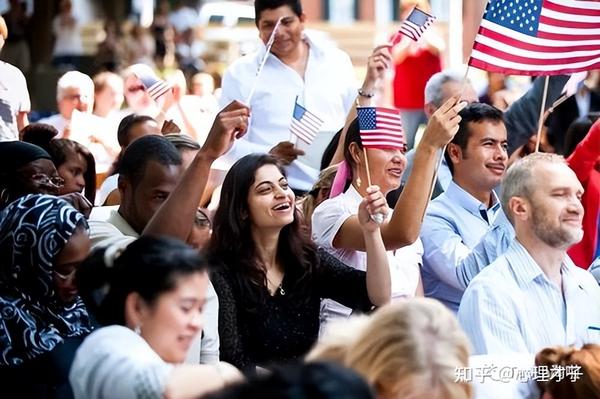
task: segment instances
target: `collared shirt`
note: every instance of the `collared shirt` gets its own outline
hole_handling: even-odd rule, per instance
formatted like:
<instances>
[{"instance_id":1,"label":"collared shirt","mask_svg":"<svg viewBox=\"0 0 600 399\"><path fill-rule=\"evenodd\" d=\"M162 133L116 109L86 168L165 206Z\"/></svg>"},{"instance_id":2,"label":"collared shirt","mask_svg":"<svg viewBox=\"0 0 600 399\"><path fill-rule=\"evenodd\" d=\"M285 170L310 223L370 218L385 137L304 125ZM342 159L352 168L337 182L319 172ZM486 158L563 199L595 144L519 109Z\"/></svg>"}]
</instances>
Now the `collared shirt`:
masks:
<instances>
[{"instance_id":1,"label":"collared shirt","mask_svg":"<svg viewBox=\"0 0 600 399\"><path fill-rule=\"evenodd\" d=\"M514 236L514 230L503 213L495 193L493 192L495 203L490 209L452 181L445 192L429 204L421 231L421 240L423 241L424 251L422 274L425 296L436 298L457 312L463 292L473 277L505 251Z\"/></svg>"},{"instance_id":2,"label":"collared shirt","mask_svg":"<svg viewBox=\"0 0 600 399\"><path fill-rule=\"evenodd\" d=\"M587 271L576 267L566 254L561 268L562 290L549 280L526 249L515 238L506 253L484 270L474 279L466 290L461 303L458 315L461 324L471 341L475 354L520 352L518 353L536 353L544 347L559 345L567 346L574 345L579 346L585 343L600 343L598 331L600 327L600 288L591 274Z\"/></svg>"},{"instance_id":3,"label":"collared shirt","mask_svg":"<svg viewBox=\"0 0 600 399\"><path fill-rule=\"evenodd\" d=\"M223 107L235 99L245 103L256 81L256 87L250 104L251 112L249 129L245 136L236 142L231 151L223 157L231 163L250 153L266 153L280 142L293 140L290 135L290 125L296 99L309 111L315 114L324 121L320 132L336 132L344 126L346 117L357 94L356 77L350 59L347 54L333 47L322 47L306 35L305 39L309 45L309 54L304 78L274 55L270 53L257 82L256 74L261 60L266 50L264 46L256 53L242 57L233 63L226 71L223 78L220 106ZM309 191L318 177L319 170L297 159L287 167L289 184L295 189Z\"/></svg>"},{"instance_id":4,"label":"collared shirt","mask_svg":"<svg viewBox=\"0 0 600 399\"><path fill-rule=\"evenodd\" d=\"M351 185L347 191L333 198L323 201L315 210L312 217L312 231L314 242L350 267L365 271L367 264L367 252L333 247L333 242L340 229L348 218L357 215L359 206L362 200L360 193ZM419 282L419 273L422 262L423 249L422 242L418 239L414 244L392 251L386 251L390 269L392 288L392 301L408 297L413 297ZM352 310L328 299L323 301L321 308L321 319L324 323L334 317L349 316Z\"/></svg>"}]
</instances>

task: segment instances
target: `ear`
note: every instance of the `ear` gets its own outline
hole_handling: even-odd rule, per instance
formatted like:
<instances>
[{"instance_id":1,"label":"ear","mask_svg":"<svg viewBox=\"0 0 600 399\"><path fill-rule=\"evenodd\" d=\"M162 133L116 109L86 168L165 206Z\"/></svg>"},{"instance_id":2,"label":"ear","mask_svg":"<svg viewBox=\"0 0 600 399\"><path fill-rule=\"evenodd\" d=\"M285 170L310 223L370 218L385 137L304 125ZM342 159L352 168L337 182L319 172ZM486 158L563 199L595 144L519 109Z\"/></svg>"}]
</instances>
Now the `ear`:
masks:
<instances>
[{"instance_id":1,"label":"ear","mask_svg":"<svg viewBox=\"0 0 600 399\"><path fill-rule=\"evenodd\" d=\"M453 143L449 143L447 146L447 151L453 164L459 163L463 158L462 150L459 145Z\"/></svg>"},{"instance_id":2,"label":"ear","mask_svg":"<svg viewBox=\"0 0 600 399\"><path fill-rule=\"evenodd\" d=\"M148 310L148 306L138 293L132 292L126 297L125 302L125 320L127 327L131 328L133 329L142 325L147 316Z\"/></svg>"},{"instance_id":3,"label":"ear","mask_svg":"<svg viewBox=\"0 0 600 399\"><path fill-rule=\"evenodd\" d=\"M356 142L352 142L349 146L349 151L353 160L356 165L361 165L362 161L362 150L361 150Z\"/></svg>"},{"instance_id":4,"label":"ear","mask_svg":"<svg viewBox=\"0 0 600 399\"><path fill-rule=\"evenodd\" d=\"M303 12L299 17L300 23L304 24L306 21L306 14Z\"/></svg>"},{"instance_id":5,"label":"ear","mask_svg":"<svg viewBox=\"0 0 600 399\"><path fill-rule=\"evenodd\" d=\"M513 216L513 220L519 220L524 221L529 218L530 210L530 206L528 201L522 197L511 197L508 203L509 211Z\"/></svg>"}]
</instances>

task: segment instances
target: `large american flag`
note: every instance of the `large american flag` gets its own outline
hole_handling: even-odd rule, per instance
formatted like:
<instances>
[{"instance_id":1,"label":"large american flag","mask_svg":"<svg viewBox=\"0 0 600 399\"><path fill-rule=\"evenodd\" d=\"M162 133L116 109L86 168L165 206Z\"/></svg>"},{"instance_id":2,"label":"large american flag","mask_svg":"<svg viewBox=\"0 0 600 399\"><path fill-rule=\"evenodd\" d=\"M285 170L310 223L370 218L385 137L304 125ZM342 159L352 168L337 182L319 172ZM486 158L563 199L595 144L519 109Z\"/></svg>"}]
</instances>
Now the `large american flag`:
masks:
<instances>
[{"instance_id":1,"label":"large american flag","mask_svg":"<svg viewBox=\"0 0 600 399\"><path fill-rule=\"evenodd\" d=\"M401 36L398 34L402 34L417 42L429 26L434 22L436 18L415 7L409 15L403 22L399 29L398 33L394 37L392 41L394 45L401 40Z\"/></svg>"},{"instance_id":2,"label":"large american flag","mask_svg":"<svg viewBox=\"0 0 600 399\"><path fill-rule=\"evenodd\" d=\"M600 68L600 0L491 0L488 5L478 33L476 37L469 64L480 69L508 74L533 75L546 75L563 74Z\"/></svg>"},{"instance_id":3,"label":"large american flag","mask_svg":"<svg viewBox=\"0 0 600 399\"><path fill-rule=\"evenodd\" d=\"M290 129L291 133L298 137L300 139L308 144L312 143L320 129L324 121L314 114L310 112L298 103L296 98Z\"/></svg>"},{"instance_id":4,"label":"large american flag","mask_svg":"<svg viewBox=\"0 0 600 399\"><path fill-rule=\"evenodd\" d=\"M357 112L360 134L363 147L370 148L388 148L399 149L403 152L406 148L406 144L403 131L400 113L399 109L395 109L380 107L358 107Z\"/></svg>"}]
</instances>

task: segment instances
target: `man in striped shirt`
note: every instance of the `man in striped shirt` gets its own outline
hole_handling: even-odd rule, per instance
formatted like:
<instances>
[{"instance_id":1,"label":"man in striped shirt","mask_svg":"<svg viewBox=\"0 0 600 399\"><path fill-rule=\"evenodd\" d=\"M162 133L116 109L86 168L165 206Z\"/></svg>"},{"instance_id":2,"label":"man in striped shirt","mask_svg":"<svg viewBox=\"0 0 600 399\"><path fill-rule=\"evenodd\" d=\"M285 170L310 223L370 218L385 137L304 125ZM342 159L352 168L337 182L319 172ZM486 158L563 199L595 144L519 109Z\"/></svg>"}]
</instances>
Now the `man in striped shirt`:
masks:
<instances>
[{"instance_id":1,"label":"man in striped shirt","mask_svg":"<svg viewBox=\"0 0 600 399\"><path fill-rule=\"evenodd\" d=\"M575 266L566 253L569 246L581 240L583 233L582 226L583 208L581 202L583 189L576 176L562 157L551 154L535 153L520 160L509 169L504 179L501 203L516 232L516 237L506 252L471 281L463 296L458 315L461 323L471 340L475 354L484 354L513 352L534 353L545 347L555 345L578 345L600 342L600 288L589 272Z\"/></svg>"}]
</instances>

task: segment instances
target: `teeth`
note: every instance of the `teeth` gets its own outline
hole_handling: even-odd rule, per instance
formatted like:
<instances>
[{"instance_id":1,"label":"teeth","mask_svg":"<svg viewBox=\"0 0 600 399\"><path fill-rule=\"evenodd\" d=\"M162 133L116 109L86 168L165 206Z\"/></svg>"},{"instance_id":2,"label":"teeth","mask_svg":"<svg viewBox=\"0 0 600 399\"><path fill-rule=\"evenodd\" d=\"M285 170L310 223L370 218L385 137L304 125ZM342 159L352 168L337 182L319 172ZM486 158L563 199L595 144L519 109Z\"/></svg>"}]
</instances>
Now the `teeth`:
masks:
<instances>
[{"instance_id":1,"label":"teeth","mask_svg":"<svg viewBox=\"0 0 600 399\"><path fill-rule=\"evenodd\" d=\"M282 204L280 205L279 205L273 208L273 209L278 210L288 209L289 207L289 205L287 204Z\"/></svg>"}]
</instances>

